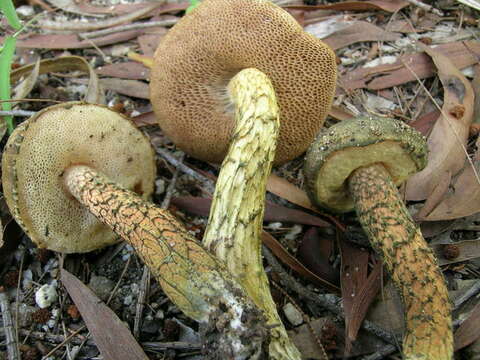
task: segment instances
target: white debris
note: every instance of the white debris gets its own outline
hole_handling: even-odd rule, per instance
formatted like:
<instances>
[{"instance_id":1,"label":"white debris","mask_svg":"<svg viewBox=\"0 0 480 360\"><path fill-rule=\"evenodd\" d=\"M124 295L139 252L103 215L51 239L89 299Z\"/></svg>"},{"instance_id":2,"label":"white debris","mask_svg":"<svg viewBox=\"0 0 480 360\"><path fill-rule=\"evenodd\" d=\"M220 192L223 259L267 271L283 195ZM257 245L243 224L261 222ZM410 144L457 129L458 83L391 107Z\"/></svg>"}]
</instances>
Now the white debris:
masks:
<instances>
[{"instance_id":1,"label":"white debris","mask_svg":"<svg viewBox=\"0 0 480 360\"><path fill-rule=\"evenodd\" d=\"M36 291L35 296L35 300L37 305L41 308L46 308L50 306L51 304L57 300L56 283L51 283L53 284L46 284L41 287Z\"/></svg>"},{"instance_id":2,"label":"white debris","mask_svg":"<svg viewBox=\"0 0 480 360\"><path fill-rule=\"evenodd\" d=\"M305 26L304 30L307 32L320 39L326 38L334 33L344 29L353 25L354 21L345 21L343 15L339 15L324 21L319 22L309 25Z\"/></svg>"},{"instance_id":3,"label":"white debris","mask_svg":"<svg viewBox=\"0 0 480 360\"><path fill-rule=\"evenodd\" d=\"M294 240L302 231L302 226L298 225L294 225L290 231L285 235L285 239L288 240Z\"/></svg>"},{"instance_id":4,"label":"white debris","mask_svg":"<svg viewBox=\"0 0 480 360\"><path fill-rule=\"evenodd\" d=\"M381 65L390 64L392 64L396 62L397 61L397 57L395 56L382 56L384 57L380 57L368 62L362 67L367 68L369 68Z\"/></svg>"},{"instance_id":5,"label":"white debris","mask_svg":"<svg viewBox=\"0 0 480 360\"><path fill-rule=\"evenodd\" d=\"M283 306L283 311L287 319L292 325L297 326L301 325L303 322L303 317L301 313L293 304L289 303L288 303Z\"/></svg>"}]
</instances>

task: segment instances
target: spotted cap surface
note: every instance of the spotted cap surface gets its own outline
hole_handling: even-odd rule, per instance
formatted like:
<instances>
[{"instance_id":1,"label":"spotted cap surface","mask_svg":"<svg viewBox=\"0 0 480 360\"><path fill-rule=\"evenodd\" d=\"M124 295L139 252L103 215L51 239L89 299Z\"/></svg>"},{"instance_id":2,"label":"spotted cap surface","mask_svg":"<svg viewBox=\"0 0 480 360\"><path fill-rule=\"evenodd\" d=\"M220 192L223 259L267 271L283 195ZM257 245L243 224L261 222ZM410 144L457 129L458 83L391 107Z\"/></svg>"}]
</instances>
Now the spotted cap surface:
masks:
<instances>
[{"instance_id":1,"label":"spotted cap surface","mask_svg":"<svg viewBox=\"0 0 480 360\"><path fill-rule=\"evenodd\" d=\"M320 40L303 31L302 27L285 11L267 0L205 0L176 24L161 41L155 53L150 86L151 100L160 126L169 138L190 155L206 161L221 162L226 153L234 127L233 111L226 89L229 80L242 69L253 67L265 73L272 81L279 103L281 124L275 163L279 164L291 160L305 151L322 126L334 96L336 81L336 64L334 52Z\"/></svg>"},{"instance_id":2,"label":"spotted cap surface","mask_svg":"<svg viewBox=\"0 0 480 360\"><path fill-rule=\"evenodd\" d=\"M10 136L2 158L2 180L5 197L11 213L24 230L39 247L66 253L87 252L117 242L117 236L106 226L101 223L66 190L62 175L68 166L81 164L86 165L104 174L113 181L148 198L152 194L155 175L155 162L154 153L149 141L134 125L130 120L118 113L104 106L80 103L66 103L46 108L19 126Z\"/></svg>"},{"instance_id":3,"label":"spotted cap surface","mask_svg":"<svg viewBox=\"0 0 480 360\"><path fill-rule=\"evenodd\" d=\"M348 190L347 179L355 169L377 163L383 164L391 176L394 183L400 185L410 176L424 168L427 163L428 148L424 136L411 127L398 120L375 117L363 116L356 118L345 120L327 129L323 129L307 152L304 170L307 192L312 202L321 207L337 212L348 212L354 209L353 201Z\"/></svg>"}]
</instances>

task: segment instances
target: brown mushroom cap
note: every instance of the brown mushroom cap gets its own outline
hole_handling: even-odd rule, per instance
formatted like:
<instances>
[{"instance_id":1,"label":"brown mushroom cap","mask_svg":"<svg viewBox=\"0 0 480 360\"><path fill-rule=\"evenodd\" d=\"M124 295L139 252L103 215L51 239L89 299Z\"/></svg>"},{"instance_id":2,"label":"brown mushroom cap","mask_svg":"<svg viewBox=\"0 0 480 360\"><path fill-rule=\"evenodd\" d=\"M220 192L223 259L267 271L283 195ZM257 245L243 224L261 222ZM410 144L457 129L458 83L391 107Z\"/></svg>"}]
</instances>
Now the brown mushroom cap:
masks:
<instances>
[{"instance_id":1,"label":"brown mushroom cap","mask_svg":"<svg viewBox=\"0 0 480 360\"><path fill-rule=\"evenodd\" d=\"M266 0L206 0L177 23L162 40L156 51L150 86L152 104L162 130L183 150L194 157L207 161L220 162L226 154L234 127L234 117L227 93L226 86L230 79L242 69L253 67L267 74L273 83L280 109L281 125L275 163L279 164L295 158L304 152L322 126L334 95L336 80L336 68L335 55L329 47L313 36L303 31L302 27L286 12L279 7Z\"/></svg>"},{"instance_id":2,"label":"brown mushroom cap","mask_svg":"<svg viewBox=\"0 0 480 360\"><path fill-rule=\"evenodd\" d=\"M2 179L5 198L14 218L35 243L40 247L66 253L85 252L100 248L117 241L117 236L106 226L101 223L82 205L67 192L63 183L63 173L70 165L81 164L86 165L106 175L113 181L148 198L152 193L155 176L155 162L154 153L148 139L125 117L104 106L74 102L48 107L20 125L11 135L6 146L2 161Z\"/></svg>"},{"instance_id":3,"label":"brown mushroom cap","mask_svg":"<svg viewBox=\"0 0 480 360\"><path fill-rule=\"evenodd\" d=\"M383 165L396 185L403 183L408 177L424 168L427 163L428 148L424 137L419 132L400 121L392 119L363 116L359 118L345 120L327 129L323 129L316 140L308 150L304 170L307 193L314 203L324 208L337 212L348 212L355 208L347 184L347 180L351 173L356 169L378 163Z\"/></svg>"}]
</instances>

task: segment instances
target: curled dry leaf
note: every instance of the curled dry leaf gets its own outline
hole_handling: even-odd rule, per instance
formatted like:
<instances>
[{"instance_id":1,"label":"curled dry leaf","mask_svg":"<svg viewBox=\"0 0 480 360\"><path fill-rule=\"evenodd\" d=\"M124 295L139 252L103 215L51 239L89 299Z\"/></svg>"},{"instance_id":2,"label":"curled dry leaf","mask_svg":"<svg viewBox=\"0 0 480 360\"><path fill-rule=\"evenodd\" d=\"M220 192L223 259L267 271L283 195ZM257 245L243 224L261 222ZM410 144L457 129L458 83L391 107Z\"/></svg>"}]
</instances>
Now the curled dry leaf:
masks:
<instances>
[{"instance_id":1,"label":"curled dry leaf","mask_svg":"<svg viewBox=\"0 0 480 360\"><path fill-rule=\"evenodd\" d=\"M432 58L438 70L438 75L444 89L444 101L441 114L434 126L428 139L429 156L427 168L409 178L406 188L407 199L414 200L423 200L430 196L441 179L448 172L454 176L460 171L466 158L465 147L469 132L469 128L472 121L474 96L471 84L449 59L435 50L419 43L420 47Z\"/></svg>"},{"instance_id":2,"label":"curled dry leaf","mask_svg":"<svg viewBox=\"0 0 480 360\"><path fill-rule=\"evenodd\" d=\"M389 12L396 12L409 5L409 1L398 0L394 1L382 0L372 0L368 1L346 1L332 4L308 6L309 5L297 5L285 6L284 8L290 9L309 10L314 10L323 9L327 10L348 11L382 10Z\"/></svg>"},{"instance_id":3,"label":"curled dry leaf","mask_svg":"<svg viewBox=\"0 0 480 360\"><path fill-rule=\"evenodd\" d=\"M44 74L54 72L61 72L74 71L74 70L86 72L89 74L88 86L84 101L97 104L104 104L105 100L103 90L99 85L98 77L97 76L92 68L84 58L76 56L67 56L50 59L40 61L38 74ZM29 64L12 71L11 78L12 83L19 80L23 76L28 75L37 64Z\"/></svg>"},{"instance_id":4,"label":"curled dry leaf","mask_svg":"<svg viewBox=\"0 0 480 360\"><path fill-rule=\"evenodd\" d=\"M98 75L110 76L109 77L126 79L135 80L143 80L149 78L150 70L138 62L129 61L127 62L110 64L100 67L95 70Z\"/></svg>"},{"instance_id":5,"label":"curled dry leaf","mask_svg":"<svg viewBox=\"0 0 480 360\"><path fill-rule=\"evenodd\" d=\"M478 175L480 171L480 137L476 143L477 151L473 160L473 168L471 161L466 161L463 169L450 187L449 191L443 199L435 208L424 220L430 221L455 219L471 215L480 212L480 185Z\"/></svg>"},{"instance_id":6,"label":"curled dry leaf","mask_svg":"<svg viewBox=\"0 0 480 360\"><path fill-rule=\"evenodd\" d=\"M12 99L19 99L26 98L31 91L35 85L39 74L40 66L40 58L38 58L33 67L31 71L14 89Z\"/></svg>"}]
</instances>

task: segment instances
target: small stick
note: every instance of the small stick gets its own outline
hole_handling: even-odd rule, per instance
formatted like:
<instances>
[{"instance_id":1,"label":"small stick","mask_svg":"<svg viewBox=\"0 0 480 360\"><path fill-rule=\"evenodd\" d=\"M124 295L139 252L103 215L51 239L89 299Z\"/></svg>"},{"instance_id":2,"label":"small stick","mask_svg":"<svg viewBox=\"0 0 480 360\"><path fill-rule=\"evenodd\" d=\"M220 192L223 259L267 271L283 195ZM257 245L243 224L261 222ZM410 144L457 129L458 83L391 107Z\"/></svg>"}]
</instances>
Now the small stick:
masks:
<instances>
[{"instance_id":1,"label":"small stick","mask_svg":"<svg viewBox=\"0 0 480 360\"><path fill-rule=\"evenodd\" d=\"M8 356L8 360L19 360L21 359L17 341L16 333L15 328L13 322L8 299L3 286L0 289L0 307L2 315L3 323L4 330L6 339L6 344Z\"/></svg>"},{"instance_id":2,"label":"small stick","mask_svg":"<svg viewBox=\"0 0 480 360\"><path fill-rule=\"evenodd\" d=\"M474 296L479 292L480 292L480 280L476 282L465 292L465 293L453 301L453 305L455 310L457 309L464 303L469 299Z\"/></svg>"},{"instance_id":3,"label":"small stick","mask_svg":"<svg viewBox=\"0 0 480 360\"><path fill-rule=\"evenodd\" d=\"M130 24L118 26L96 31L81 33L79 35L80 38L85 39L89 39L98 37L110 34L115 33L121 32L129 30L134 30L152 27L168 26L172 26L176 24L179 19L166 19L166 20L143 22L138 22Z\"/></svg>"},{"instance_id":4,"label":"small stick","mask_svg":"<svg viewBox=\"0 0 480 360\"><path fill-rule=\"evenodd\" d=\"M7 111L0 111L0 116L16 116L29 117L33 116L36 112L23 110L11 110Z\"/></svg>"}]
</instances>

